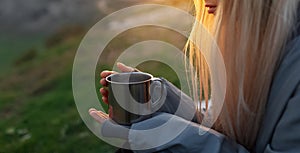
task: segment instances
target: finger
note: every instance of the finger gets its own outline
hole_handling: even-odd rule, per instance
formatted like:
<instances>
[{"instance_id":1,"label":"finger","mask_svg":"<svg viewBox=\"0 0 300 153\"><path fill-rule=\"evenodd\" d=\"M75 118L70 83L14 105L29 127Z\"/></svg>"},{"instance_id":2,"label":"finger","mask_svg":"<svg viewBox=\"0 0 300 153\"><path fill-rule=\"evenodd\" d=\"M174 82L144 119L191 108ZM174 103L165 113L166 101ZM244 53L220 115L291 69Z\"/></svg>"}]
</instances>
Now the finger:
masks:
<instances>
[{"instance_id":1,"label":"finger","mask_svg":"<svg viewBox=\"0 0 300 153\"><path fill-rule=\"evenodd\" d=\"M108 76L112 74L113 74L117 73L113 71L109 71L105 70L106 71L102 71L100 74L100 75L102 78L106 78Z\"/></svg>"},{"instance_id":2,"label":"finger","mask_svg":"<svg viewBox=\"0 0 300 153\"><path fill-rule=\"evenodd\" d=\"M122 71L123 72L133 72L135 69L131 67L125 65L125 64L118 62L117 65L118 69Z\"/></svg>"},{"instance_id":3,"label":"finger","mask_svg":"<svg viewBox=\"0 0 300 153\"><path fill-rule=\"evenodd\" d=\"M100 84L103 86L107 86L108 85L106 80L107 79L103 78L100 80Z\"/></svg>"},{"instance_id":4,"label":"finger","mask_svg":"<svg viewBox=\"0 0 300 153\"><path fill-rule=\"evenodd\" d=\"M109 104L108 98L106 97L102 97L102 101L106 104Z\"/></svg>"},{"instance_id":5,"label":"finger","mask_svg":"<svg viewBox=\"0 0 300 153\"><path fill-rule=\"evenodd\" d=\"M101 111L97 111L97 114L103 118L108 119L109 119L109 115Z\"/></svg>"},{"instance_id":6,"label":"finger","mask_svg":"<svg viewBox=\"0 0 300 153\"><path fill-rule=\"evenodd\" d=\"M96 112L97 114L98 115L103 118L104 118L108 119L109 117L110 116L106 113L102 111L99 111L94 108L90 108L89 111L89 113Z\"/></svg>"},{"instance_id":7,"label":"finger","mask_svg":"<svg viewBox=\"0 0 300 153\"><path fill-rule=\"evenodd\" d=\"M100 93L103 95L101 96L108 97L108 91L104 88L100 88Z\"/></svg>"},{"instance_id":8,"label":"finger","mask_svg":"<svg viewBox=\"0 0 300 153\"><path fill-rule=\"evenodd\" d=\"M94 108L90 108L89 111L89 112L96 111L98 111Z\"/></svg>"},{"instance_id":9,"label":"finger","mask_svg":"<svg viewBox=\"0 0 300 153\"><path fill-rule=\"evenodd\" d=\"M102 124L107 120L107 119L99 115L98 116L98 111L91 111L89 114L98 122Z\"/></svg>"}]
</instances>

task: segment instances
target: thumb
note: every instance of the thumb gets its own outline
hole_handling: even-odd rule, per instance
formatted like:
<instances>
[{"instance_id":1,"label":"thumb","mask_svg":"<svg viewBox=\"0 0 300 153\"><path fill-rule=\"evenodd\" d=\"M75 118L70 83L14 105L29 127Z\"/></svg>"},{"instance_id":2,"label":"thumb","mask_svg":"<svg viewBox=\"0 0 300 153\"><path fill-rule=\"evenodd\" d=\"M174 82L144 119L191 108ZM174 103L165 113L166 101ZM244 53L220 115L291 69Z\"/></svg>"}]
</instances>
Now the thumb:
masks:
<instances>
[{"instance_id":1,"label":"thumb","mask_svg":"<svg viewBox=\"0 0 300 153\"><path fill-rule=\"evenodd\" d=\"M117 65L118 69L122 71L123 72L129 72L138 71L136 69L129 66L126 66L125 64L118 62Z\"/></svg>"}]
</instances>

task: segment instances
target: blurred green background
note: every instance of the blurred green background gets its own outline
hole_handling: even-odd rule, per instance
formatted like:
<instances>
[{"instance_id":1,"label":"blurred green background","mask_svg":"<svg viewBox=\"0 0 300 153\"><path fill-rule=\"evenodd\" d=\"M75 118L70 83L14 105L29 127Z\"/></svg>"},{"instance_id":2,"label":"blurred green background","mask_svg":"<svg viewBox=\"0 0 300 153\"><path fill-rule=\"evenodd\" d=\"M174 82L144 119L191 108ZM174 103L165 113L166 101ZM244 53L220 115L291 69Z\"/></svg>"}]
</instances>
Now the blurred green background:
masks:
<instances>
[{"instance_id":1,"label":"blurred green background","mask_svg":"<svg viewBox=\"0 0 300 153\"><path fill-rule=\"evenodd\" d=\"M37 153L60 153L102 152L105 153L114 152L116 148L107 144L92 134L82 121L77 110L73 99L72 88L72 65L76 51L83 37L91 26L106 15L122 8L136 4L141 3L141 1L135 0L126 1L118 0L95 0L91 1L77 0L72 1L68 0L58 0L54 1L46 0L41 1L37 0L26 1L12 0L4 0L0 2L0 22L1 20L0 50L0 153ZM118 36L106 47L105 52L99 60L98 66L95 74L97 91L100 87L98 74L105 69L111 69L115 61L109 57L114 57L133 44L143 40L154 39L169 42L179 48L183 48L186 39L175 32L157 27L144 27L130 30L125 32ZM163 76L176 85L179 85L178 78L171 68L164 64L153 61L149 61L138 66L140 70L151 73L156 76ZM186 8L187 4L179 0L170 2L164 1L153 1L149 0L142 3L160 3L177 6L181 8Z\"/></svg>"}]
</instances>

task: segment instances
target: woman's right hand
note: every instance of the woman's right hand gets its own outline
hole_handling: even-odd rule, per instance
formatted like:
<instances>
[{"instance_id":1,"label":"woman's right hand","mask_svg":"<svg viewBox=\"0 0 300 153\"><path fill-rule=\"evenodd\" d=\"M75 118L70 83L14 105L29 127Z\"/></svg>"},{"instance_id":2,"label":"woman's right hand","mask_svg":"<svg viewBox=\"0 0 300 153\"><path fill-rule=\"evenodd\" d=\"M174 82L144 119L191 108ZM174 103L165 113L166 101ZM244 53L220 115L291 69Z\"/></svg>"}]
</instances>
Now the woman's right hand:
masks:
<instances>
[{"instance_id":1,"label":"woman's right hand","mask_svg":"<svg viewBox=\"0 0 300 153\"><path fill-rule=\"evenodd\" d=\"M114 71L109 71L105 70L100 73L101 78L100 83L100 84L104 87L100 88L100 92L102 96L102 101L107 104L109 103L108 98L108 90L106 89L107 85L107 81L104 79L108 76L115 73L118 73ZM122 63L117 63L117 65L118 69L122 72L130 72L137 71L137 69L127 66Z\"/></svg>"}]
</instances>

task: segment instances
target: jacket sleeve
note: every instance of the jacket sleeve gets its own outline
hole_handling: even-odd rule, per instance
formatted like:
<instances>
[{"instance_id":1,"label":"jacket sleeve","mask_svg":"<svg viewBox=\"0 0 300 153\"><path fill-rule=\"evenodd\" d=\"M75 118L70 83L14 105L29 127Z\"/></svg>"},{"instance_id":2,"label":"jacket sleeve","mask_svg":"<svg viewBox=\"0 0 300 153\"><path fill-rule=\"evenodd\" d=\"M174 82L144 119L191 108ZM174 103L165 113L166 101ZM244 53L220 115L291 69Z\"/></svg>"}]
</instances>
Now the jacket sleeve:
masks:
<instances>
[{"instance_id":1,"label":"jacket sleeve","mask_svg":"<svg viewBox=\"0 0 300 153\"><path fill-rule=\"evenodd\" d=\"M152 118L132 125L131 129L129 132L129 141L131 148L137 153L163 152L176 153L241 153L248 153L248 151L242 146L229 139L225 136L215 131L186 120L177 116L166 113L161 113Z\"/></svg>"},{"instance_id":2,"label":"jacket sleeve","mask_svg":"<svg viewBox=\"0 0 300 153\"><path fill-rule=\"evenodd\" d=\"M186 153L199 153L203 152L216 153L248 153L248 151L242 146L229 139L223 135L211 129L206 128L195 123L197 121L195 115L196 108L192 99L172 84L166 80L162 79L165 86L165 90L167 94L163 105L153 117L138 123L133 124L129 132L128 139L131 149L138 153L157 152Z\"/></svg>"},{"instance_id":3,"label":"jacket sleeve","mask_svg":"<svg viewBox=\"0 0 300 153\"><path fill-rule=\"evenodd\" d=\"M275 128L271 141L267 146L264 151L264 153L299 153L300 151L300 114L299 110L300 106L300 87L298 84L298 89L294 92L292 97L289 101L278 123Z\"/></svg>"},{"instance_id":4,"label":"jacket sleeve","mask_svg":"<svg viewBox=\"0 0 300 153\"><path fill-rule=\"evenodd\" d=\"M300 110L299 112L300 104L300 59L300 36L291 41L287 47L287 53L284 59L281 64L274 81L272 89L273 89L270 100L268 103L263 126L259 139L257 141L257 152L270 153L300 153ZM267 141L265 145L263 141ZM269 132L271 132L269 136Z\"/></svg>"},{"instance_id":5,"label":"jacket sleeve","mask_svg":"<svg viewBox=\"0 0 300 153\"><path fill-rule=\"evenodd\" d=\"M163 82L165 90L164 88L165 93L166 91L166 96L163 102L163 104L159 109L157 112L163 112L176 115L183 118L187 120L190 120L194 122L197 122L197 119L195 113L196 113L196 109L195 104L191 98L171 83L165 79L163 78L161 78ZM155 94L153 95L155 95L152 100L154 101L158 99L159 93ZM156 85L157 87L161 87L160 85ZM153 92L156 92L161 90L157 90Z\"/></svg>"}]
</instances>

